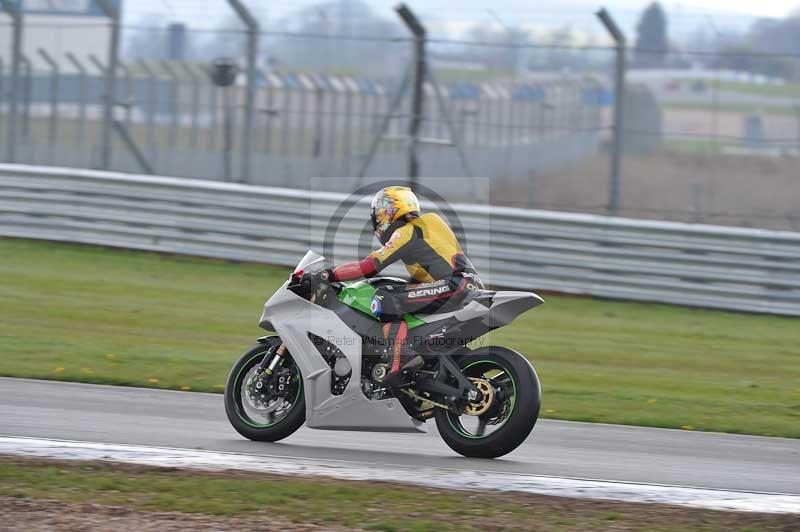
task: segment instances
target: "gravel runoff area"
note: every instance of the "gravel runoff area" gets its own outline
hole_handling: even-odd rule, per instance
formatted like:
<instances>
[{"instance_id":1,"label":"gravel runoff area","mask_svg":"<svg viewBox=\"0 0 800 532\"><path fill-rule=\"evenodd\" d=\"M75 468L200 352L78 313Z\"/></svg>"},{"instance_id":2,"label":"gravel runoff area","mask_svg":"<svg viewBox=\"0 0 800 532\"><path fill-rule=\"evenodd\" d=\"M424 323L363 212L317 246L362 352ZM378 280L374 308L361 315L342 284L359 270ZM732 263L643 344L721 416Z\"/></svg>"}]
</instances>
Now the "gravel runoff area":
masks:
<instances>
[{"instance_id":1,"label":"gravel runoff area","mask_svg":"<svg viewBox=\"0 0 800 532\"><path fill-rule=\"evenodd\" d=\"M799 515L723 512L662 505L594 501L516 493L469 492L412 487L384 482L365 482L280 476L228 471L215 473L102 462L53 461L0 456L0 530L65 531L281 530L297 531L318 530L599 530L797 530L800 523Z\"/></svg>"},{"instance_id":2,"label":"gravel runoff area","mask_svg":"<svg viewBox=\"0 0 800 532\"><path fill-rule=\"evenodd\" d=\"M55 500L0 497L0 530L24 530L28 532L77 531L121 531L128 530L142 532L210 531L235 530L302 532L306 531L329 530L333 528L294 523L270 517L265 520L263 516L235 517L217 516L205 514L191 514L180 512L165 512L141 511L125 505L105 505L92 503L72 504Z\"/></svg>"}]
</instances>

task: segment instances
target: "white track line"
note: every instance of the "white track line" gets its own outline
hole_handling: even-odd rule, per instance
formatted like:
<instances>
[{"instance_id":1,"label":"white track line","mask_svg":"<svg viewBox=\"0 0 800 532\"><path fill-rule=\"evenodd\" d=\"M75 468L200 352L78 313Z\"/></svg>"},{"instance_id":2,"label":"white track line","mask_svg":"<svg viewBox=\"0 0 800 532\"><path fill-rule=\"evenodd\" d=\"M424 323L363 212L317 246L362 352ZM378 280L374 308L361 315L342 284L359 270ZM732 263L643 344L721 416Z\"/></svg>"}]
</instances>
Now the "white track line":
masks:
<instances>
[{"instance_id":1,"label":"white track line","mask_svg":"<svg viewBox=\"0 0 800 532\"><path fill-rule=\"evenodd\" d=\"M213 451L71 441L49 439L0 436L0 454L54 459L111 461L161 467L172 467L214 471L239 470L287 475L320 476L350 480L382 480L450 489L515 491L542 495L632 502L659 503L719 510L779 513L800 513L800 495L752 492L625 482L594 480L484 471L467 471L442 468L412 467L392 465L378 466L358 462L231 453Z\"/></svg>"}]
</instances>

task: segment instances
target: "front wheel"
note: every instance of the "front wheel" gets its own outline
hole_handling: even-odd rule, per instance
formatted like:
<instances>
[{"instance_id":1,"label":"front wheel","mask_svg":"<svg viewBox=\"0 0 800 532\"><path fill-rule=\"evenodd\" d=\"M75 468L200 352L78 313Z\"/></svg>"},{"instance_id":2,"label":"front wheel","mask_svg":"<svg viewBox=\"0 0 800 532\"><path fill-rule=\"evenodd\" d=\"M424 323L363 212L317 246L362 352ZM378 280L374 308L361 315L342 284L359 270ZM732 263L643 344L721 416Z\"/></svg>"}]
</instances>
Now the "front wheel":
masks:
<instances>
[{"instance_id":1,"label":"front wheel","mask_svg":"<svg viewBox=\"0 0 800 532\"><path fill-rule=\"evenodd\" d=\"M274 442L287 437L296 431L305 421L305 404L302 378L299 370L289 353L285 354L269 379L261 379L261 386L255 387L259 380L259 367L264 357L271 347L279 345L281 340L277 337L269 337L266 342L251 349L243 355L231 370L225 388L225 408L228 419L237 432L250 440Z\"/></svg>"},{"instance_id":2,"label":"front wheel","mask_svg":"<svg viewBox=\"0 0 800 532\"><path fill-rule=\"evenodd\" d=\"M484 397L480 403L473 403L460 415L449 410L437 409L435 415L436 425L441 436L447 445L463 456L481 458L494 458L507 454L516 448L528 437L538 418L541 401L541 390L538 377L532 365L518 352L502 347L485 347L473 351L457 360L463 374L472 380Z\"/></svg>"}]
</instances>

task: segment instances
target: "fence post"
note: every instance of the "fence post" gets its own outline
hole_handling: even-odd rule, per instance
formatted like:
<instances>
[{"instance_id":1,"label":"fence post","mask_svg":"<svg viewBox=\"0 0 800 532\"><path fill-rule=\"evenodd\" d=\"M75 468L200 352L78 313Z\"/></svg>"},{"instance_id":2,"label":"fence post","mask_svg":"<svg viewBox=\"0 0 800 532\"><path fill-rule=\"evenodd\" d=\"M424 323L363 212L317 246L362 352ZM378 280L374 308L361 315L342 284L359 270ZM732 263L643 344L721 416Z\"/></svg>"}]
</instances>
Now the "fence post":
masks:
<instances>
[{"instance_id":1,"label":"fence post","mask_svg":"<svg viewBox=\"0 0 800 532\"><path fill-rule=\"evenodd\" d=\"M312 157L319 158L321 155L323 132L323 126L322 122L324 114L323 111L323 103L324 93L321 85L314 75L310 77L314 85L315 102L314 107L315 111L314 116L314 127L313 125L314 136L312 144ZM291 89L285 88L284 90L284 94ZM288 112L284 114L288 116Z\"/></svg>"},{"instance_id":2,"label":"fence post","mask_svg":"<svg viewBox=\"0 0 800 532\"><path fill-rule=\"evenodd\" d=\"M276 79L273 75L267 74L265 78L266 83L266 108L264 112L266 119L265 126L263 150L265 154L272 154L272 133L274 122L274 118L279 116L278 110L274 108L275 95L277 88L281 86L279 79L276 83Z\"/></svg>"},{"instance_id":3,"label":"fence post","mask_svg":"<svg viewBox=\"0 0 800 532\"><path fill-rule=\"evenodd\" d=\"M800 105L796 105L794 108L796 120L797 130L797 148L799 152L800 150Z\"/></svg>"},{"instance_id":4,"label":"fence post","mask_svg":"<svg viewBox=\"0 0 800 532\"><path fill-rule=\"evenodd\" d=\"M101 169L110 169L112 157L112 131L114 116L114 103L116 87L116 79L119 57L120 18L119 9L109 0L96 0L106 16L110 19L111 31L108 55L108 67L105 72L104 114L102 128L102 136Z\"/></svg>"},{"instance_id":5,"label":"fence post","mask_svg":"<svg viewBox=\"0 0 800 532\"><path fill-rule=\"evenodd\" d=\"M154 174L155 172L153 168L149 163L141 151L128 130L125 125L118 121L114 121L113 126L123 140L123 142L138 164L143 171L148 174Z\"/></svg>"},{"instance_id":6,"label":"fence post","mask_svg":"<svg viewBox=\"0 0 800 532\"><path fill-rule=\"evenodd\" d=\"M24 95L23 100L23 110L21 122L22 124L22 139L30 145L31 117L32 93L32 84L33 68L32 63L24 53L19 53L20 64L24 65L25 71L22 94Z\"/></svg>"},{"instance_id":7,"label":"fence post","mask_svg":"<svg viewBox=\"0 0 800 532\"><path fill-rule=\"evenodd\" d=\"M235 180L232 173L233 149L233 112L231 95L239 70L235 59L222 57L213 61L209 70L212 83L219 88L223 98L223 169L225 180L228 181Z\"/></svg>"},{"instance_id":8,"label":"fence post","mask_svg":"<svg viewBox=\"0 0 800 532\"><path fill-rule=\"evenodd\" d=\"M216 151L217 139L219 132L219 92L215 84L211 84L207 86L208 88L208 113L209 119L207 141L207 150L210 152ZM206 68L206 72L211 76L211 69Z\"/></svg>"},{"instance_id":9,"label":"fence post","mask_svg":"<svg viewBox=\"0 0 800 532\"><path fill-rule=\"evenodd\" d=\"M48 162L53 165L55 152L55 146L58 140L58 115L59 87L59 82L60 72L59 65L55 60L47 51L40 47L37 51L40 56L48 65L51 69L51 86L50 90L51 94L49 124L48 138L49 146Z\"/></svg>"},{"instance_id":10,"label":"fence post","mask_svg":"<svg viewBox=\"0 0 800 532\"><path fill-rule=\"evenodd\" d=\"M258 40L260 28L258 22L240 0L227 0L242 21L247 27L247 81L243 122L243 128L241 141L242 145L241 149L242 159L241 178L242 182L250 181L251 167L252 136L255 108L256 74L256 67L258 47Z\"/></svg>"},{"instance_id":11,"label":"fence post","mask_svg":"<svg viewBox=\"0 0 800 532\"><path fill-rule=\"evenodd\" d=\"M345 94L344 126L342 155L344 162L344 175L350 176L350 168L352 152L352 137L354 129L352 125L353 121L352 113L353 113L352 101L354 92L358 90L355 82L346 76L342 76L342 82L344 86Z\"/></svg>"},{"instance_id":12,"label":"fence post","mask_svg":"<svg viewBox=\"0 0 800 532\"><path fill-rule=\"evenodd\" d=\"M125 99L122 105L125 110L125 126L130 129L135 98L134 93L132 74L128 65L120 60L118 65L124 74L125 78Z\"/></svg>"},{"instance_id":13,"label":"fence post","mask_svg":"<svg viewBox=\"0 0 800 532\"><path fill-rule=\"evenodd\" d=\"M613 141L609 187L608 216L616 216L618 212L620 175L621 171L621 159L623 139L623 112L625 92L626 54L626 38L605 8L601 8L596 14L616 43L615 80L614 107L614 118Z\"/></svg>"},{"instance_id":14,"label":"fence post","mask_svg":"<svg viewBox=\"0 0 800 532\"><path fill-rule=\"evenodd\" d=\"M158 111L158 106L159 102L158 95L158 76L144 59L140 59L137 64L144 72L148 78L147 103L147 124L146 128L147 134L147 141L150 158L153 165L157 166L159 157L156 139L155 126L155 117Z\"/></svg>"},{"instance_id":15,"label":"fence post","mask_svg":"<svg viewBox=\"0 0 800 532\"><path fill-rule=\"evenodd\" d=\"M191 125L190 140L189 144L192 149L196 149L198 137L198 116L200 112L199 103L200 82L197 73L194 68L185 62L180 62L181 65L186 73L192 81L191 106Z\"/></svg>"},{"instance_id":16,"label":"fence post","mask_svg":"<svg viewBox=\"0 0 800 532\"><path fill-rule=\"evenodd\" d=\"M170 78L170 101L169 105L170 113L170 123L168 131L167 145L169 149L168 158L167 157L169 171L172 171L176 147L177 149L178 129L178 124L180 112L179 104L180 86L180 76L166 59L160 62L162 68Z\"/></svg>"},{"instance_id":17,"label":"fence post","mask_svg":"<svg viewBox=\"0 0 800 532\"><path fill-rule=\"evenodd\" d=\"M106 66L102 62L97 56L93 54L89 54L87 57L92 64L98 69L100 75L105 76Z\"/></svg>"},{"instance_id":18,"label":"fence post","mask_svg":"<svg viewBox=\"0 0 800 532\"><path fill-rule=\"evenodd\" d=\"M23 17L21 8L19 3L8 0L0 0L3 10L11 17L13 26L12 45L11 83L9 116L7 120L8 124L8 129L6 143L6 161L10 163L16 162L16 144L18 113L20 95L19 86L21 56L22 50L23 26Z\"/></svg>"},{"instance_id":19,"label":"fence post","mask_svg":"<svg viewBox=\"0 0 800 532\"><path fill-rule=\"evenodd\" d=\"M422 121L424 95L423 86L426 67L425 47L426 39L426 30L412 11L406 5L401 3L394 8L413 36L414 52L412 74L412 106L408 132L409 137L408 156L408 177L409 185L413 188L416 184L419 173L419 162L417 156L417 151L419 140L419 132Z\"/></svg>"},{"instance_id":20,"label":"fence post","mask_svg":"<svg viewBox=\"0 0 800 532\"><path fill-rule=\"evenodd\" d=\"M85 148L86 109L87 97L87 70L72 52L67 52L65 55L79 73L79 100L78 123L77 134L78 145L82 155Z\"/></svg>"},{"instance_id":21,"label":"fence post","mask_svg":"<svg viewBox=\"0 0 800 532\"><path fill-rule=\"evenodd\" d=\"M0 105L3 105L6 97L5 88L5 64L1 55L0 58ZM0 113L0 138L2 138L2 134L5 126L4 121L8 117L4 117L2 113Z\"/></svg>"}]
</instances>

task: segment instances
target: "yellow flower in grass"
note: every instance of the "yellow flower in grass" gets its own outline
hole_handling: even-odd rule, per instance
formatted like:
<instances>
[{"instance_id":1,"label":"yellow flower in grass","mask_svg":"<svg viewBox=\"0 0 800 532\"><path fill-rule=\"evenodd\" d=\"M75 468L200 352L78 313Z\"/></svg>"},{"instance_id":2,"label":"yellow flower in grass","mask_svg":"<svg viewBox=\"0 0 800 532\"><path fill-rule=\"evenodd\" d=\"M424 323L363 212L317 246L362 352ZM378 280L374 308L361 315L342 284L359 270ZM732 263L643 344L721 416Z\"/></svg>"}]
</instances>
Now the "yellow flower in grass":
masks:
<instances>
[{"instance_id":1,"label":"yellow flower in grass","mask_svg":"<svg viewBox=\"0 0 800 532\"><path fill-rule=\"evenodd\" d=\"M115 354L109 353L110 354L106 354L105 357L108 360L114 360L117 358Z\"/></svg>"},{"instance_id":2,"label":"yellow flower in grass","mask_svg":"<svg viewBox=\"0 0 800 532\"><path fill-rule=\"evenodd\" d=\"M545 413L549 414L553 414L557 412L556 411L555 409L547 409L546 408Z\"/></svg>"},{"instance_id":3,"label":"yellow flower in grass","mask_svg":"<svg viewBox=\"0 0 800 532\"><path fill-rule=\"evenodd\" d=\"M647 402L647 404L655 404L657 401L657 399L648 399Z\"/></svg>"},{"instance_id":4,"label":"yellow flower in grass","mask_svg":"<svg viewBox=\"0 0 800 532\"><path fill-rule=\"evenodd\" d=\"M81 368L81 373L86 374L93 374L93 370L90 368Z\"/></svg>"},{"instance_id":5,"label":"yellow flower in grass","mask_svg":"<svg viewBox=\"0 0 800 532\"><path fill-rule=\"evenodd\" d=\"M694 430L696 426L689 424L685 425L682 425L681 428L685 430Z\"/></svg>"},{"instance_id":6,"label":"yellow flower in grass","mask_svg":"<svg viewBox=\"0 0 800 532\"><path fill-rule=\"evenodd\" d=\"M153 378L149 378L148 381L149 384L156 385L160 383L159 379Z\"/></svg>"},{"instance_id":7,"label":"yellow flower in grass","mask_svg":"<svg viewBox=\"0 0 800 532\"><path fill-rule=\"evenodd\" d=\"M191 386L184 385L180 387L180 390L185 391L190 391L192 389Z\"/></svg>"},{"instance_id":8,"label":"yellow flower in grass","mask_svg":"<svg viewBox=\"0 0 800 532\"><path fill-rule=\"evenodd\" d=\"M63 367L57 367L52 370L56 373L63 373L65 370L65 368Z\"/></svg>"}]
</instances>

